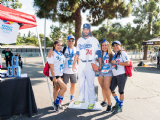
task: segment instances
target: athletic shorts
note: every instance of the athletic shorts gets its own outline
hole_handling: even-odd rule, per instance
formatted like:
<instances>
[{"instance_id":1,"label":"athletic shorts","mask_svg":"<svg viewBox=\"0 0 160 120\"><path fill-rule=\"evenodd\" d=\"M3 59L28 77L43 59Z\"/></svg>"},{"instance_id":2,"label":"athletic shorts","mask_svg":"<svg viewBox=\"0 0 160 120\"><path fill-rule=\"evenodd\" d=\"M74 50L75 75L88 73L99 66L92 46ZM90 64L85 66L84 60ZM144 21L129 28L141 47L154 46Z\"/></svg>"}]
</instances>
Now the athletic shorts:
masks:
<instances>
[{"instance_id":1,"label":"athletic shorts","mask_svg":"<svg viewBox=\"0 0 160 120\"><path fill-rule=\"evenodd\" d=\"M77 77L76 73L74 74L67 74L63 73L63 80L66 85L69 81L70 78L70 82L73 83L77 83Z\"/></svg>"},{"instance_id":2,"label":"athletic shorts","mask_svg":"<svg viewBox=\"0 0 160 120\"><path fill-rule=\"evenodd\" d=\"M100 73L99 76L102 77L111 76L112 77L113 76L112 71L113 70L109 70L109 72L107 73Z\"/></svg>"},{"instance_id":3,"label":"athletic shorts","mask_svg":"<svg viewBox=\"0 0 160 120\"><path fill-rule=\"evenodd\" d=\"M113 76L112 79L110 87L110 90L113 91L115 90L118 85L118 87L119 93L122 94L124 93L124 90L125 84L127 80L127 75L125 73L117 76Z\"/></svg>"},{"instance_id":4,"label":"athletic shorts","mask_svg":"<svg viewBox=\"0 0 160 120\"><path fill-rule=\"evenodd\" d=\"M53 79L51 76L50 79L53 83L53 87L54 89L54 84ZM60 78L59 77L63 78L63 76L56 76L56 79Z\"/></svg>"}]
</instances>

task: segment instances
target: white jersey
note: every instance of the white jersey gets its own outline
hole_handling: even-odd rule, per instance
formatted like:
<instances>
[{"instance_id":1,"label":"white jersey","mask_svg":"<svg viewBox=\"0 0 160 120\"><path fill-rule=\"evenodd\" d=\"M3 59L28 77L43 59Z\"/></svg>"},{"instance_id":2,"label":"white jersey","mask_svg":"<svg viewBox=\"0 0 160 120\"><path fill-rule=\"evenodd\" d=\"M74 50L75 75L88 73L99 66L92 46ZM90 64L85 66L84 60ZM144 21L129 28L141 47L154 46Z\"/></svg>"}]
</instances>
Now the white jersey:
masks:
<instances>
[{"instance_id":1,"label":"white jersey","mask_svg":"<svg viewBox=\"0 0 160 120\"><path fill-rule=\"evenodd\" d=\"M101 50L100 48L99 41L94 37L90 37L86 39L85 39L81 37L81 38L78 39L77 44L77 51L79 54L79 59L83 61L86 60L91 60L95 61L96 56L96 52L99 50Z\"/></svg>"},{"instance_id":2,"label":"white jersey","mask_svg":"<svg viewBox=\"0 0 160 120\"><path fill-rule=\"evenodd\" d=\"M103 54L103 61L104 65L108 65L110 69L107 70L112 70L111 62L110 64L109 61L109 55L107 53L107 56L105 51Z\"/></svg>"},{"instance_id":3,"label":"white jersey","mask_svg":"<svg viewBox=\"0 0 160 120\"><path fill-rule=\"evenodd\" d=\"M77 71L73 72L71 66L69 69L69 63L68 65L69 60L73 60L74 62L74 58L76 53L76 47L72 48L74 49L69 49L70 50L70 54L69 54L68 47L67 45L65 52L64 51L65 60L64 73L67 74L72 74L77 73ZM73 54L72 56L72 52L73 50ZM63 50L62 49L62 51L63 51Z\"/></svg>"},{"instance_id":4,"label":"white jersey","mask_svg":"<svg viewBox=\"0 0 160 120\"><path fill-rule=\"evenodd\" d=\"M117 65L118 69L117 67L117 71L113 66L112 68L113 76L117 76L125 73L125 66ZM115 59L117 62L125 62L129 61L129 59L126 52L125 51L121 51L121 55Z\"/></svg>"},{"instance_id":5,"label":"white jersey","mask_svg":"<svg viewBox=\"0 0 160 120\"><path fill-rule=\"evenodd\" d=\"M49 57L51 58L48 57L48 64L53 64L54 68L55 77L56 76L62 76L63 74L63 70L61 69L64 69L64 65L65 59L63 54L59 52L57 54L54 50L53 53L54 51L54 56ZM52 77L51 71L49 68L49 76ZM59 55L60 54L62 55Z\"/></svg>"}]
</instances>

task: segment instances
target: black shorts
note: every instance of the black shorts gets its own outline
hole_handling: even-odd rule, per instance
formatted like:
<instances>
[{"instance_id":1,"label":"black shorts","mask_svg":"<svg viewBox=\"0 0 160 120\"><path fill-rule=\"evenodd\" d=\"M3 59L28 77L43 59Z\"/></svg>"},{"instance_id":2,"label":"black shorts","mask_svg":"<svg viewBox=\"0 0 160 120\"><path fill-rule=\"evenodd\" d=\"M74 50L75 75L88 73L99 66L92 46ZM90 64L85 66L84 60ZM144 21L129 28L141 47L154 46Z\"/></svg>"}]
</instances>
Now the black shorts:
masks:
<instances>
[{"instance_id":1,"label":"black shorts","mask_svg":"<svg viewBox=\"0 0 160 120\"><path fill-rule=\"evenodd\" d=\"M118 85L118 87L119 93L122 94L124 93L124 90L125 84L127 80L127 75L125 73L117 76L113 76L112 79L110 87L110 90L113 91L115 90Z\"/></svg>"},{"instance_id":2,"label":"black shorts","mask_svg":"<svg viewBox=\"0 0 160 120\"><path fill-rule=\"evenodd\" d=\"M51 76L50 79L53 83L53 87L54 89L54 84L53 79ZM63 76L56 76L56 79L60 78L59 77L63 78Z\"/></svg>"},{"instance_id":3,"label":"black shorts","mask_svg":"<svg viewBox=\"0 0 160 120\"><path fill-rule=\"evenodd\" d=\"M76 73L74 74L64 74L66 73L63 74L64 78L63 80L66 85L69 81L70 78L70 82L73 83L77 83L77 79L76 75L77 77Z\"/></svg>"}]
</instances>

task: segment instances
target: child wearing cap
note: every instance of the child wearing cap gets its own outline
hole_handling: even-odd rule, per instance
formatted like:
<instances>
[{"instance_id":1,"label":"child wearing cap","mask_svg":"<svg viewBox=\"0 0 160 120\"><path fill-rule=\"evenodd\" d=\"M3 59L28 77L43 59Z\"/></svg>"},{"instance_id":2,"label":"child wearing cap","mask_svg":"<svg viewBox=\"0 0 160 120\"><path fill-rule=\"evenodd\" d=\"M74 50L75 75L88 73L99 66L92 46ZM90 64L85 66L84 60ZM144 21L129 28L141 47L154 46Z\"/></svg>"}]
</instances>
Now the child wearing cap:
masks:
<instances>
[{"instance_id":1,"label":"child wearing cap","mask_svg":"<svg viewBox=\"0 0 160 120\"><path fill-rule=\"evenodd\" d=\"M117 113L122 112L122 108L124 99L124 90L125 84L127 80L127 77L125 73L125 66L129 66L129 59L125 51L122 51L122 49L120 41L114 41L112 44L113 49L115 52L115 53L113 57L111 62L112 64L112 70L113 76L110 88L113 96L116 101L116 105L112 108L113 113ZM118 85L119 95L120 93L120 100L118 97L116 93L115 94L115 90Z\"/></svg>"}]
</instances>

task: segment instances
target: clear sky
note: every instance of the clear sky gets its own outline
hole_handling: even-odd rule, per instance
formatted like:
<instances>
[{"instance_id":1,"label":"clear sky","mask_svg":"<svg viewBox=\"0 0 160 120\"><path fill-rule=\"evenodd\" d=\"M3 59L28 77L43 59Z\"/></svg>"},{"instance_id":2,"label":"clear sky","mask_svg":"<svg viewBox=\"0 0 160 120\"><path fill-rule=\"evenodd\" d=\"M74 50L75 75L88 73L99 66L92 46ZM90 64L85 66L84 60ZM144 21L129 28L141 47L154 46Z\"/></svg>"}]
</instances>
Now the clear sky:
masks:
<instances>
[{"instance_id":1,"label":"clear sky","mask_svg":"<svg viewBox=\"0 0 160 120\"><path fill-rule=\"evenodd\" d=\"M20 3L22 3L22 8L17 10L19 10L19 11L34 15L35 15L35 8L33 6L33 0L19 0ZM114 19L112 20L113 24L115 22L119 22L123 25L127 25L125 24L129 22L133 24L133 18L135 17L131 16L130 17L121 19ZM47 20L46 23L46 35L49 36L50 31L50 27L53 23L54 26L59 26L59 23L57 22L52 22L51 20ZM39 33L44 34L44 19L41 19L37 18L37 21ZM20 30L21 34L21 35L26 34L27 36L28 32L29 31L30 31L34 33L35 35L36 33L36 28L27 28L29 29ZM87 13L82 13L82 24L87 23L88 23L86 19L86 17ZM101 26L101 25L99 26L92 26L91 30L92 28L92 30L99 29L97 28ZM103 24L106 24L106 21L104 21Z\"/></svg>"}]
</instances>

